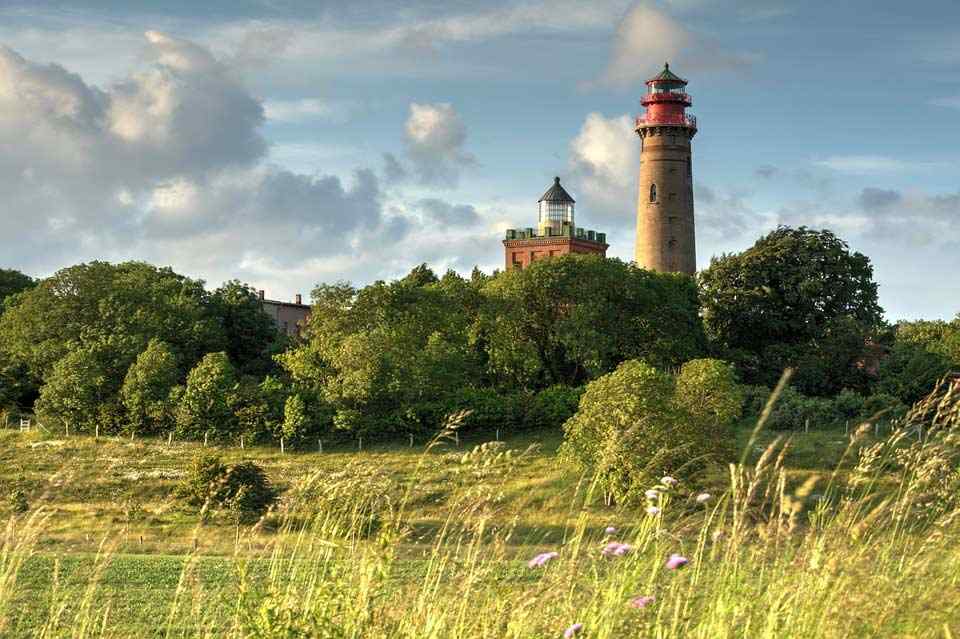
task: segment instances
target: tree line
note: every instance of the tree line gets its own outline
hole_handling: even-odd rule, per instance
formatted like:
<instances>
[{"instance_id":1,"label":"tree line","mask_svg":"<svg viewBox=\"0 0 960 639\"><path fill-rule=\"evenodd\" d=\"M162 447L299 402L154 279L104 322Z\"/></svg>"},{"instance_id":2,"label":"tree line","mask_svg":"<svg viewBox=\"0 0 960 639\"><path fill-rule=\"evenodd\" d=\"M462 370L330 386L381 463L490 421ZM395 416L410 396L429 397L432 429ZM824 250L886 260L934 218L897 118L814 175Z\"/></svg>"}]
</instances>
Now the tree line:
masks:
<instances>
[{"instance_id":1,"label":"tree line","mask_svg":"<svg viewBox=\"0 0 960 639\"><path fill-rule=\"evenodd\" d=\"M202 282L150 264L93 262L69 267L37 282L15 271L0 271L0 404L32 408L43 421L67 424L78 432L158 434L171 431L188 438L304 441L322 437L433 432L448 413L470 410L462 429L514 429L559 426L575 413L585 386L633 360L669 374L678 374L685 363L708 357L729 362L748 405L772 386L787 366L797 370L781 423L793 428L802 415L894 409L919 398L960 359L960 321L885 323L870 262L828 231L780 227L742 253L718 256L698 277L650 272L616 259L574 255L534 262L529 268L463 277L451 271L439 277L423 264L396 281L379 281L359 288L343 282L319 285L313 292L311 317L300 338L286 339L262 310L255 291L236 280L208 292Z\"/></svg>"}]
</instances>

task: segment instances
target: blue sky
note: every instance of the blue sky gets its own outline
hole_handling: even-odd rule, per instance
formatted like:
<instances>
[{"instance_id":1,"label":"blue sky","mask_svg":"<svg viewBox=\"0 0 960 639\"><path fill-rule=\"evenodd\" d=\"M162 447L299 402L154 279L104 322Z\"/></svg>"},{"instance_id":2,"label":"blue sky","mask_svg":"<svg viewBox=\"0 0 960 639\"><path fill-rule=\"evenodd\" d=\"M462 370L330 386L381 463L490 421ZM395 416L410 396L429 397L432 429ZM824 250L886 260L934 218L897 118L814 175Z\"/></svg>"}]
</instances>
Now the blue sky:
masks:
<instances>
[{"instance_id":1,"label":"blue sky","mask_svg":"<svg viewBox=\"0 0 960 639\"><path fill-rule=\"evenodd\" d=\"M889 319L955 316L960 253L955 226L960 210L960 10L956 2L812 2L676 0L669 2L530 0L522 2L313 2L282 0L153 3L116 1L4 3L0 14L0 135L6 154L0 161L0 265L39 275L88 259L146 259L207 280L212 285L235 276L284 299L321 281L349 279L358 283L400 275L424 260L439 270L501 267L503 228L533 224L537 197L557 174L578 201L578 223L608 232L612 255L631 259L638 141L630 126L646 78L666 61L688 80L701 130L693 142L699 264L704 268L712 255L743 249L779 223L830 228L872 259Z\"/></svg>"}]
</instances>

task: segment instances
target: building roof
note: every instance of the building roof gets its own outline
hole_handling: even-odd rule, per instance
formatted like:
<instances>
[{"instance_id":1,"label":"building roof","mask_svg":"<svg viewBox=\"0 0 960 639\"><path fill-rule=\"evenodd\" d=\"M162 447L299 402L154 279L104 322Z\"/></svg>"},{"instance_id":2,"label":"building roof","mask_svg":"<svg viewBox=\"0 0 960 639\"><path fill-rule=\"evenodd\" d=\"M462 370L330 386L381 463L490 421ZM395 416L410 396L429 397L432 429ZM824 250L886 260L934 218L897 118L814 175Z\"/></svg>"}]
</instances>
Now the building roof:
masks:
<instances>
[{"instance_id":1,"label":"building roof","mask_svg":"<svg viewBox=\"0 0 960 639\"><path fill-rule=\"evenodd\" d=\"M560 177L554 177L554 183L544 194L538 201L539 202L547 201L550 202L562 202L575 203L575 201L560 184Z\"/></svg>"},{"instance_id":2,"label":"building roof","mask_svg":"<svg viewBox=\"0 0 960 639\"><path fill-rule=\"evenodd\" d=\"M672 72L669 67L669 63L665 63L664 68L660 73L647 81L647 83L665 81L681 83L685 85L687 81L681 78Z\"/></svg>"}]
</instances>

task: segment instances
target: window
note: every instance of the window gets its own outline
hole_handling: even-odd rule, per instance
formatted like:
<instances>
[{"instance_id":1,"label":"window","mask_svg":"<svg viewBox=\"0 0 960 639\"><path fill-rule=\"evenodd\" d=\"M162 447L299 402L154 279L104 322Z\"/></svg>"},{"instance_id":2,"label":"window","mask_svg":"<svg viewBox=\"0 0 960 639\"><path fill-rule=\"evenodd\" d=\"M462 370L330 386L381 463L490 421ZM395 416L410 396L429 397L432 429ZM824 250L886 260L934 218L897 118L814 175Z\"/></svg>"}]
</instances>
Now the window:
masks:
<instances>
[{"instance_id":1,"label":"window","mask_svg":"<svg viewBox=\"0 0 960 639\"><path fill-rule=\"evenodd\" d=\"M657 188L655 183L650 185L649 202L657 202Z\"/></svg>"}]
</instances>

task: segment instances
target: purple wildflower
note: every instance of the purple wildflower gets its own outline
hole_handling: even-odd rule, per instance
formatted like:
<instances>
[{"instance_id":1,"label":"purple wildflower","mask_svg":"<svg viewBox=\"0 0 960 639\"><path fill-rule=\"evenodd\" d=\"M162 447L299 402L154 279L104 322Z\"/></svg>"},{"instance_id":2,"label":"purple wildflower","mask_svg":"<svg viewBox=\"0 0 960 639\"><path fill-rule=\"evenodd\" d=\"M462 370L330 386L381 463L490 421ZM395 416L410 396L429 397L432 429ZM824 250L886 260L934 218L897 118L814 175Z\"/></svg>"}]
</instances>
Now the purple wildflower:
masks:
<instances>
[{"instance_id":1,"label":"purple wildflower","mask_svg":"<svg viewBox=\"0 0 960 639\"><path fill-rule=\"evenodd\" d=\"M660 508L656 506L648 506L646 509L647 514L652 515L656 515L660 513Z\"/></svg>"},{"instance_id":2,"label":"purple wildflower","mask_svg":"<svg viewBox=\"0 0 960 639\"><path fill-rule=\"evenodd\" d=\"M709 501L713 497L708 493L704 492L697 495L695 499L697 503L703 504Z\"/></svg>"},{"instance_id":3,"label":"purple wildflower","mask_svg":"<svg viewBox=\"0 0 960 639\"><path fill-rule=\"evenodd\" d=\"M666 567L671 570L676 570L681 568L685 566L689 563L689 560L681 555L673 553L675 554L671 554L666 563Z\"/></svg>"},{"instance_id":4,"label":"purple wildflower","mask_svg":"<svg viewBox=\"0 0 960 639\"><path fill-rule=\"evenodd\" d=\"M578 622L579 623L575 623L566 629L563 635L564 639L570 639L576 636L583 628L583 624Z\"/></svg>"},{"instance_id":5,"label":"purple wildflower","mask_svg":"<svg viewBox=\"0 0 960 639\"><path fill-rule=\"evenodd\" d=\"M655 602L655 597L651 595L644 596L639 596L632 599L629 602L632 607L641 609L647 607Z\"/></svg>"},{"instance_id":6,"label":"purple wildflower","mask_svg":"<svg viewBox=\"0 0 960 639\"><path fill-rule=\"evenodd\" d=\"M532 568L541 567L548 563L549 561L558 556L558 552L553 551L551 552L542 553L537 555L528 562L528 567Z\"/></svg>"},{"instance_id":7,"label":"purple wildflower","mask_svg":"<svg viewBox=\"0 0 960 639\"><path fill-rule=\"evenodd\" d=\"M617 529L613 526L607 526L605 530L605 534L608 535L612 535L616 533Z\"/></svg>"},{"instance_id":8,"label":"purple wildflower","mask_svg":"<svg viewBox=\"0 0 960 639\"><path fill-rule=\"evenodd\" d=\"M609 542L601 551L602 556L608 557L613 556L623 556L627 554L632 550L632 546L628 544L617 542Z\"/></svg>"},{"instance_id":9,"label":"purple wildflower","mask_svg":"<svg viewBox=\"0 0 960 639\"><path fill-rule=\"evenodd\" d=\"M660 496L660 492L654 489L649 489L645 491L645 496L647 499L654 500L658 499Z\"/></svg>"},{"instance_id":10,"label":"purple wildflower","mask_svg":"<svg viewBox=\"0 0 960 639\"><path fill-rule=\"evenodd\" d=\"M660 481L663 485L668 487L672 487L678 484L678 480L670 476L663 476Z\"/></svg>"}]
</instances>

